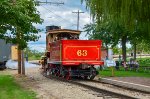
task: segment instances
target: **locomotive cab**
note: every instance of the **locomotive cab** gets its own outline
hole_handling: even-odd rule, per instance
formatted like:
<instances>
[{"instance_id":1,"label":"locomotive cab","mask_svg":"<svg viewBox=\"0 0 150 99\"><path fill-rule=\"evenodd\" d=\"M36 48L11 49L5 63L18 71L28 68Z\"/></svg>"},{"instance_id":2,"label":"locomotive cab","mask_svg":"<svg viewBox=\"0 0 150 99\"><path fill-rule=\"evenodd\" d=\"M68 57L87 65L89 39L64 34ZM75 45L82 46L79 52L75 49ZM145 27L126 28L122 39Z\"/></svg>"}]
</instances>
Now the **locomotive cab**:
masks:
<instances>
[{"instance_id":1,"label":"locomotive cab","mask_svg":"<svg viewBox=\"0 0 150 99\"><path fill-rule=\"evenodd\" d=\"M79 34L80 36L81 31L76 30L62 29L60 28L62 27L56 26L47 26L46 29L47 34L46 35L46 50L49 51L50 45L49 47L50 43L55 42L59 40L63 40L64 38L64 40L73 39L71 40L75 39L79 39Z\"/></svg>"}]
</instances>

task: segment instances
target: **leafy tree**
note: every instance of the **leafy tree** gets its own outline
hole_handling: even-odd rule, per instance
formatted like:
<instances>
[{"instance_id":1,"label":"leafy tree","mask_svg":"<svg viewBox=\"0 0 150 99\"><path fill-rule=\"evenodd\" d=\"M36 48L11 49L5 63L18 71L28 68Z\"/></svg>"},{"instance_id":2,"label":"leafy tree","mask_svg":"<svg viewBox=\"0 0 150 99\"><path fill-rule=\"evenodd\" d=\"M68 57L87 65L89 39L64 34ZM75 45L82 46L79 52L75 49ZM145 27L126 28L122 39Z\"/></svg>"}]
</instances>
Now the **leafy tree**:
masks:
<instances>
[{"instance_id":1,"label":"leafy tree","mask_svg":"<svg viewBox=\"0 0 150 99\"><path fill-rule=\"evenodd\" d=\"M116 37L117 39L122 41L123 58L126 62L126 41L134 35L139 39L149 41L150 35L150 1L148 0L81 0L82 2L85 1L87 6L87 8L89 8L91 13L96 21L96 25L99 26L105 26L105 24L109 24L110 30ZM135 32L135 30L138 30L138 32Z\"/></svg>"},{"instance_id":2,"label":"leafy tree","mask_svg":"<svg viewBox=\"0 0 150 99\"><path fill-rule=\"evenodd\" d=\"M21 50L22 50L27 47L27 42L30 41L34 41L38 40L39 37L36 35L38 32L38 31L33 24L34 23L42 23L42 21L38 12L36 8L34 7L36 6L34 0L1 0L0 5L0 25L0 37L1 39L5 39L8 42L10 42L14 44L17 44L19 49L18 52L18 73L21 74Z\"/></svg>"},{"instance_id":3,"label":"leafy tree","mask_svg":"<svg viewBox=\"0 0 150 99\"><path fill-rule=\"evenodd\" d=\"M6 39L6 41L13 42L11 43L18 44L20 49L25 49L23 48L27 47L27 42L30 41L35 41L39 38L38 37L36 34L38 33L38 31L33 24L34 23L40 23L43 21L40 18L40 16L35 7L35 2L32 0L1 0L0 5L0 10L1 8L0 15L0 36L2 39Z\"/></svg>"},{"instance_id":4,"label":"leafy tree","mask_svg":"<svg viewBox=\"0 0 150 99\"><path fill-rule=\"evenodd\" d=\"M141 41L137 44L137 48L138 50L137 51L141 53L149 53L150 55L150 49L149 51L150 45L148 45L149 43L143 40Z\"/></svg>"},{"instance_id":5,"label":"leafy tree","mask_svg":"<svg viewBox=\"0 0 150 99\"><path fill-rule=\"evenodd\" d=\"M85 35L88 35L89 39L98 39L102 40L103 46L107 48L108 50L108 47L112 45L112 36L110 32L109 34L109 30L105 28L97 27L96 24L89 24L85 25L84 29L86 30L84 31L88 33Z\"/></svg>"},{"instance_id":6,"label":"leafy tree","mask_svg":"<svg viewBox=\"0 0 150 99\"><path fill-rule=\"evenodd\" d=\"M26 48L25 49L25 57L28 57L29 60L39 60L41 57L42 56L44 55L44 52L40 52L36 50L33 50L28 47Z\"/></svg>"},{"instance_id":7,"label":"leafy tree","mask_svg":"<svg viewBox=\"0 0 150 99\"><path fill-rule=\"evenodd\" d=\"M118 46L114 46L113 49L113 53L117 55L120 55L121 54L121 50Z\"/></svg>"},{"instance_id":8,"label":"leafy tree","mask_svg":"<svg viewBox=\"0 0 150 99\"><path fill-rule=\"evenodd\" d=\"M114 23L121 25L127 29L133 32L135 31L135 27L136 28L141 32L142 36L150 36L150 1L148 0L80 0L86 2L87 7L89 7L92 15L96 18L98 24L100 24L105 21L105 22L109 22L107 21L110 20Z\"/></svg>"}]
</instances>

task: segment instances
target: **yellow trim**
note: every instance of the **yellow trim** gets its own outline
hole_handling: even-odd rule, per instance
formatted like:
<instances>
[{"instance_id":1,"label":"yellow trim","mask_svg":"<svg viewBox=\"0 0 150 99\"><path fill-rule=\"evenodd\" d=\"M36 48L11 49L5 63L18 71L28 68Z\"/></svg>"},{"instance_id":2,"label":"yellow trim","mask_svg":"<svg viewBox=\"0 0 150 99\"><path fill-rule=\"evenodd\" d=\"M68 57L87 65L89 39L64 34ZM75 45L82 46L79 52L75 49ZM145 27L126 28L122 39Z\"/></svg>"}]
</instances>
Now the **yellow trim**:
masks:
<instances>
[{"instance_id":1,"label":"yellow trim","mask_svg":"<svg viewBox=\"0 0 150 99\"><path fill-rule=\"evenodd\" d=\"M93 60L95 61L50 61L53 62L104 62L102 61L97 61Z\"/></svg>"},{"instance_id":2,"label":"yellow trim","mask_svg":"<svg viewBox=\"0 0 150 99\"><path fill-rule=\"evenodd\" d=\"M64 59L68 59L66 57L66 49L69 47L96 47L96 48L98 51L98 58L95 59L101 58L100 57L100 53L99 52L100 48L97 47L99 46L66 46L64 49Z\"/></svg>"}]
</instances>

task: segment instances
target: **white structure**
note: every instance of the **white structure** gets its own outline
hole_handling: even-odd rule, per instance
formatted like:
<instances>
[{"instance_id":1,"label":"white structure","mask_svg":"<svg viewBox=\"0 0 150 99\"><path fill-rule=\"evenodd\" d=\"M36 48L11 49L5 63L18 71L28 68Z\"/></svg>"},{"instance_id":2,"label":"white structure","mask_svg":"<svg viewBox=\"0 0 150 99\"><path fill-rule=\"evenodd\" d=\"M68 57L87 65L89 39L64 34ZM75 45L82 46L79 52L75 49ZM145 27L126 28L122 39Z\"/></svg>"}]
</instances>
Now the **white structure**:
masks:
<instances>
[{"instance_id":1,"label":"white structure","mask_svg":"<svg viewBox=\"0 0 150 99\"><path fill-rule=\"evenodd\" d=\"M109 60L113 60L113 53L112 49L108 49L108 58Z\"/></svg>"}]
</instances>

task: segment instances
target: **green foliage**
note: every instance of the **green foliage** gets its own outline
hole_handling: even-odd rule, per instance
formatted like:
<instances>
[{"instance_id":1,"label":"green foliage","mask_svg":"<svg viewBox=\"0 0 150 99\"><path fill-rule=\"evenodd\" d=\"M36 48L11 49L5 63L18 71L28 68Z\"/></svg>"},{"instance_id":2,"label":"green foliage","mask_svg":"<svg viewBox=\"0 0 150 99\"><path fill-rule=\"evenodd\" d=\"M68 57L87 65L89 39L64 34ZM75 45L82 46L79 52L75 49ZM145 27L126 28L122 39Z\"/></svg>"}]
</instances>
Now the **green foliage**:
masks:
<instances>
[{"instance_id":1,"label":"green foliage","mask_svg":"<svg viewBox=\"0 0 150 99\"><path fill-rule=\"evenodd\" d=\"M88 38L92 39L91 35L92 37L95 33L96 35L97 30L96 29L96 24L87 24L84 26L85 32L87 32L86 36L89 35L90 37Z\"/></svg>"},{"instance_id":2,"label":"green foliage","mask_svg":"<svg viewBox=\"0 0 150 99\"><path fill-rule=\"evenodd\" d=\"M41 59L41 56L44 55L44 52L40 52L36 50L31 50L28 46L25 50L25 55L28 55L29 60L37 60Z\"/></svg>"},{"instance_id":3,"label":"green foliage","mask_svg":"<svg viewBox=\"0 0 150 99\"><path fill-rule=\"evenodd\" d=\"M86 30L84 31L88 33L86 35L90 36L89 37L89 39L98 39L104 41L102 42L104 47L108 48L108 45L109 47L112 43L113 38L112 40L112 34L107 32L109 32L109 30L102 28L100 28L96 27L96 24L89 24L85 25L84 29Z\"/></svg>"},{"instance_id":4,"label":"green foliage","mask_svg":"<svg viewBox=\"0 0 150 99\"><path fill-rule=\"evenodd\" d=\"M148 0L81 0L82 2L85 1L88 8L90 8L91 13L96 21L98 26L102 25L103 24L111 24L111 30L115 30L115 28L119 26L123 28L128 31L129 31L130 35L128 34L130 36L138 36L139 38L149 40L150 36L150 1ZM139 32L135 32L136 29ZM123 33L122 36L124 35ZM134 33L135 35L133 35Z\"/></svg>"},{"instance_id":5,"label":"green foliage","mask_svg":"<svg viewBox=\"0 0 150 99\"><path fill-rule=\"evenodd\" d=\"M31 91L26 90L22 88L15 82L13 77L9 75L0 75L0 99L36 99L36 94Z\"/></svg>"},{"instance_id":6,"label":"green foliage","mask_svg":"<svg viewBox=\"0 0 150 99\"><path fill-rule=\"evenodd\" d=\"M141 67L142 66L149 66L150 68L150 58L142 58L138 59L138 61Z\"/></svg>"},{"instance_id":7,"label":"green foliage","mask_svg":"<svg viewBox=\"0 0 150 99\"><path fill-rule=\"evenodd\" d=\"M141 41L140 39L138 45L137 43L137 48L139 52L144 53L150 53L150 49L149 51L150 46L149 42L143 40Z\"/></svg>"},{"instance_id":8,"label":"green foliage","mask_svg":"<svg viewBox=\"0 0 150 99\"><path fill-rule=\"evenodd\" d=\"M0 15L0 38L4 39L8 42L11 42L15 44L18 44L20 49L25 49L23 48L27 47L27 42L30 41L34 41L38 40L39 37L36 35L38 32L38 31L33 24L33 23L38 24L36 23L40 23L43 21L40 18L40 17L39 13L35 7L35 3L34 0L1 0L0 5L0 10L1 8Z\"/></svg>"},{"instance_id":9,"label":"green foliage","mask_svg":"<svg viewBox=\"0 0 150 99\"><path fill-rule=\"evenodd\" d=\"M121 55L121 49L116 46L114 47L113 48L113 54L120 55Z\"/></svg>"},{"instance_id":10,"label":"green foliage","mask_svg":"<svg viewBox=\"0 0 150 99\"><path fill-rule=\"evenodd\" d=\"M122 49L123 59L126 60L126 44L127 40L131 41L132 44L136 44L141 40L145 40L148 44L150 41L150 1L148 0L81 0L82 2L85 1L87 8L91 9L90 10L92 16L93 14L93 19L95 19L96 25L96 27L100 28L100 32L101 31L102 31L101 29L104 29L105 33L109 33L108 35L111 35L113 40L112 40L114 45L116 44L121 40L122 45ZM107 37L105 34L104 37L105 35L107 39ZM109 32L108 31L109 29ZM96 36L97 38L97 35Z\"/></svg>"},{"instance_id":11,"label":"green foliage","mask_svg":"<svg viewBox=\"0 0 150 99\"><path fill-rule=\"evenodd\" d=\"M148 77L149 79L150 75L148 72L140 71L142 72L130 71L131 70L125 71L122 67L121 70L117 71L114 69L115 71L114 72L114 76L117 77ZM99 72L100 76L104 77L108 77L112 76L111 68L106 68L108 69L105 69L101 71L99 71L100 73Z\"/></svg>"},{"instance_id":12,"label":"green foliage","mask_svg":"<svg viewBox=\"0 0 150 99\"><path fill-rule=\"evenodd\" d=\"M147 33L149 37L150 35L150 1L148 0L81 0L82 2L85 1L88 8L90 8L91 13L96 19L99 25L102 22L108 22L108 20L111 20L111 22L118 24L121 26L122 26L130 31L134 32L136 27L141 33L141 34L144 33L143 36L146 36ZM114 25L115 27L115 24Z\"/></svg>"}]
</instances>

